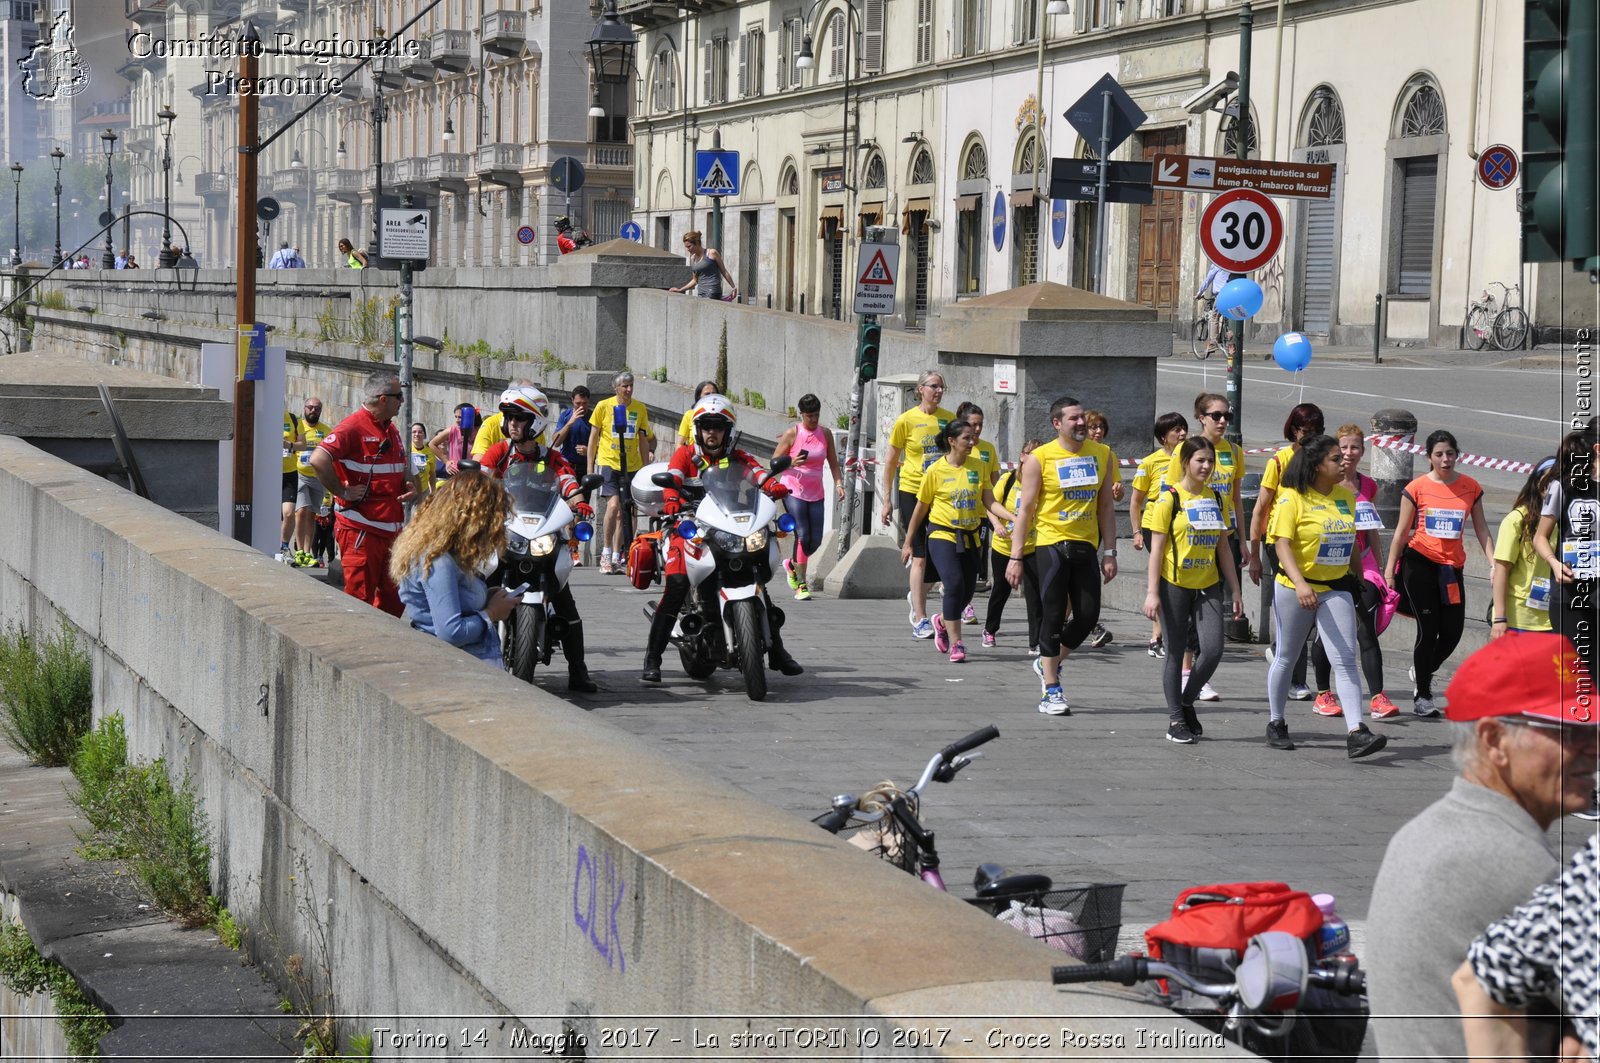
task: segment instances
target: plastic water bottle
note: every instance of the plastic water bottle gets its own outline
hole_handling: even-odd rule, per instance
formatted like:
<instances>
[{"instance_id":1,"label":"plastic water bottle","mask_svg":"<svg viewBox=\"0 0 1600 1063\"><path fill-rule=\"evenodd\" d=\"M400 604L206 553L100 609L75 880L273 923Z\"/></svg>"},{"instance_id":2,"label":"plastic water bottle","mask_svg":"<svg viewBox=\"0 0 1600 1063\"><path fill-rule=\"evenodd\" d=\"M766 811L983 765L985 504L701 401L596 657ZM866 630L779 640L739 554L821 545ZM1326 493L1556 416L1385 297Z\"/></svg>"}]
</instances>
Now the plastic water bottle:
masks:
<instances>
[{"instance_id":1,"label":"plastic water bottle","mask_svg":"<svg viewBox=\"0 0 1600 1063\"><path fill-rule=\"evenodd\" d=\"M1322 914L1323 920L1319 933L1319 957L1325 960L1340 956L1351 956L1351 941L1349 925L1336 913L1336 900L1332 894L1321 893L1313 895L1312 900Z\"/></svg>"}]
</instances>

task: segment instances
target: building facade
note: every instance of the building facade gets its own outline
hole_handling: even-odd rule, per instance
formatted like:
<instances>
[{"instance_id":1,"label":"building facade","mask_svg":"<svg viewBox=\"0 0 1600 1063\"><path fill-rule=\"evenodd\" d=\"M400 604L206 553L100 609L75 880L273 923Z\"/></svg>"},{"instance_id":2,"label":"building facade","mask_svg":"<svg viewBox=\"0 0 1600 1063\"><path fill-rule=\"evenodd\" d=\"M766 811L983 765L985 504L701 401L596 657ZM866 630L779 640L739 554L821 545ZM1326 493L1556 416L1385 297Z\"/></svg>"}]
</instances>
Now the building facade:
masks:
<instances>
[{"instance_id":1,"label":"building facade","mask_svg":"<svg viewBox=\"0 0 1600 1063\"><path fill-rule=\"evenodd\" d=\"M1249 121L1239 121L1236 97L1207 93L1241 64L1239 0L1072 0L1068 15L1050 15L1043 0L754 0L686 5L625 0L622 9L641 31L635 146L638 222L655 245L675 250L682 230L707 227L709 199L693 196L693 155L718 131L722 148L741 151L741 188L724 202L723 248L745 299L787 310L847 317L862 230L869 224L895 224L903 233L897 323L918 328L939 305L1040 280L1099 287L1095 204L1049 199L1050 158L1090 158L1096 148L1060 117L1104 75L1113 75L1148 117L1112 158L1148 161L1157 154L1231 155L1242 132L1252 157L1336 163L1336 193L1328 200L1278 200L1287 230L1281 253L1257 274L1268 300L1256 321L1266 330L1298 329L1339 342L1370 342L1380 294L1384 340L1454 343L1468 303L1489 281L1516 282L1521 274L1516 188L1491 190L1476 179L1476 157L1492 143L1521 144L1521 0L1264 0L1253 5ZM1197 234L1205 193L1157 192L1151 205L1107 208L1103 291L1187 322L1206 263ZM1538 278L1530 268L1523 291L1530 306ZM809 39L814 66L796 62Z\"/></svg>"}]
</instances>

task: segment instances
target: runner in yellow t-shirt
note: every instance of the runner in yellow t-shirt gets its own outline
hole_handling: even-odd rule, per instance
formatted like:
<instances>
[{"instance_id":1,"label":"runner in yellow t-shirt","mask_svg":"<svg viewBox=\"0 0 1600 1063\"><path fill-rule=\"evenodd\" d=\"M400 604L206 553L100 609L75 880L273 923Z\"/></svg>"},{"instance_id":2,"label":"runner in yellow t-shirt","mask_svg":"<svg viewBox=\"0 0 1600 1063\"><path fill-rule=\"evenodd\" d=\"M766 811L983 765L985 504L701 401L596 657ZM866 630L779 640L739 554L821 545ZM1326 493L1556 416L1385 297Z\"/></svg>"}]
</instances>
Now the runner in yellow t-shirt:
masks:
<instances>
[{"instance_id":1,"label":"runner in yellow t-shirt","mask_svg":"<svg viewBox=\"0 0 1600 1063\"><path fill-rule=\"evenodd\" d=\"M1191 668L1184 668L1179 654L1168 655L1163 670L1163 687L1169 710L1168 740L1189 745L1203 733L1194 705L1221 658L1223 643L1223 598L1219 584L1224 578L1231 594L1233 619L1243 618L1243 604L1229 539L1229 525L1223 496L1208 484L1218 453L1211 442L1200 436L1183 442L1176 453L1183 471L1176 481L1161 490L1143 512L1143 528L1149 536L1147 591L1143 612L1153 620L1160 616L1168 632L1195 631L1199 647Z\"/></svg>"},{"instance_id":2,"label":"runner in yellow t-shirt","mask_svg":"<svg viewBox=\"0 0 1600 1063\"><path fill-rule=\"evenodd\" d=\"M991 540L990 561L992 573L987 614L981 643L986 647L995 646L1004 608L1013 588L1005 577L1005 569L1012 555L1011 539L1020 492L1019 469L1011 469L1001 474L995 489L996 504L1009 516L1003 521L997 516L991 519ZM1022 593L1026 612L1029 653L1036 655L1039 623L1039 590L1034 582L1035 570L1025 562L1036 548L1036 537L1031 528L1026 530L1022 552L1024 559ZM1030 439L1023 444L1019 461L1043 444L1044 440Z\"/></svg>"},{"instance_id":3,"label":"runner in yellow t-shirt","mask_svg":"<svg viewBox=\"0 0 1600 1063\"><path fill-rule=\"evenodd\" d=\"M1302 439L1323 434L1325 427L1323 412L1313 403L1303 403L1292 408L1283 426L1283 435L1290 443L1269 458L1260 485L1258 497L1251 516L1250 533L1244 546L1245 559L1252 572L1264 571L1269 578L1276 576L1279 571L1277 556L1272 547L1271 516L1278 497L1280 483ZM1309 700L1313 693L1307 684L1308 655L1303 646L1300 654L1293 663L1291 688L1288 696L1293 700Z\"/></svg>"},{"instance_id":4,"label":"runner in yellow t-shirt","mask_svg":"<svg viewBox=\"0 0 1600 1063\"><path fill-rule=\"evenodd\" d=\"M588 473L602 475L601 497L608 500L603 524L601 574L625 574L628 540L624 531L631 531L631 518L624 528L623 511L631 508L628 480L653 459L654 441L646 407L633 398L634 380L632 373L622 372L614 378L615 395L597 403L589 419L593 430L588 448Z\"/></svg>"},{"instance_id":5,"label":"runner in yellow t-shirt","mask_svg":"<svg viewBox=\"0 0 1600 1063\"><path fill-rule=\"evenodd\" d=\"M1180 413L1173 411L1158 416L1154 422L1152 436L1158 447L1139 461L1131 485L1132 493L1129 504L1129 516L1133 529L1133 546L1136 551L1145 550L1149 535L1142 526L1143 515L1150 499L1159 496L1165 486L1181 477L1181 471L1169 478L1170 469L1176 459L1178 446L1188 437L1187 419ZM1160 659L1167 657L1167 649L1162 636L1162 628L1159 613L1153 619L1147 650L1149 656ZM1182 639L1181 634L1174 637Z\"/></svg>"},{"instance_id":6,"label":"runner in yellow t-shirt","mask_svg":"<svg viewBox=\"0 0 1600 1063\"><path fill-rule=\"evenodd\" d=\"M982 557L977 532L988 516L998 517L1002 510L996 505L989 482L984 479L984 466L974 453L977 432L964 421L952 420L940 432L937 443L944 456L924 469L902 552L902 561L909 561L912 554L912 533L922 531L926 522L928 551L943 587L942 613L930 619L935 629L934 646L940 654L948 653L951 664L966 660L966 651L962 636L962 611L969 603Z\"/></svg>"},{"instance_id":7,"label":"runner in yellow t-shirt","mask_svg":"<svg viewBox=\"0 0 1600 1063\"><path fill-rule=\"evenodd\" d=\"M1107 447L1087 439L1086 412L1078 400L1066 395L1051 404L1051 422L1058 435L1022 459L1017 529L1033 528L1037 546L1030 562L1036 566L1041 602L1038 671L1045 686L1038 711L1050 715L1071 714L1060 683L1060 661L1081 644L1099 619L1101 586L1116 576L1115 519L1109 485L1116 458ZM1013 533L1006 577L1014 589L1021 585L1024 561L1019 553L1018 536ZM1072 616L1064 624L1070 599Z\"/></svg>"},{"instance_id":8,"label":"runner in yellow t-shirt","mask_svg":"<svg viewBox=\"0 0 1600 1063\"><path fill-rule=\"evenodd\" d=\"M697 385L688 407L681 418L677 431L677 447L695 445L693 426L693 414L700 400L709 395L718 394L716 381L706 380Z\"/></svg>"},{"instance_id":9,"label":"runner in yellow t-shirt","mask_svg":"<svg viewBox=\"0 0 1600 1063\"><path fill-rule=\"evenodd\" d=\"M318 443L331 432L340 419L331 415L324 418L324 405L320 397L313 396L305 400L300 421L302 449L298 453L294 522L295 560L302 567L319 567L321 563L314 555L316 519L325 504L331 508L331 499L317 478L310 459Z\"/></svg>"},{"instance_id":10,"label":"runner in yellow t-shirt","mask_svg":"<svg viewBox=\"0 0 1600 1063\"><path fill-rule=\"evenodd\" d=\"M943 375L934 369L923 372L917 387L919 405L901 414L894 423L890 435L888 452L883 459L881 523L888 526L897 507L904 528L909 528L924 468L940 458L936 445L938 433L954 419L954 414L939 405L945 387ZM933 638L935 631L927 612L927 550L926 533L924 529L915 536L906 536L912 547L909 581L910 622L914 638Z\"/></svg>"}]
</instances>

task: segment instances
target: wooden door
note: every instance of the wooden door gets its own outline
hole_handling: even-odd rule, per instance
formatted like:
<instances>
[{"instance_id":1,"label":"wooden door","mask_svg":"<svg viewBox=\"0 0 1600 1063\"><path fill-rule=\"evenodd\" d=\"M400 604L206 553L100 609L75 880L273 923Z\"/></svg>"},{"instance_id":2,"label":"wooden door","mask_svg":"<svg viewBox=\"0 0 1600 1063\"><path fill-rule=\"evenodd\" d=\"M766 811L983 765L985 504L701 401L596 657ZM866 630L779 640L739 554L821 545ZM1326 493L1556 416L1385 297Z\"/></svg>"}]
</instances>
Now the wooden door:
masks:
<instances>
[{"instance_id":1,"label":"wooden door","mask_svg":"<svg viewBox=\"0 0 1600 1063\"><path fill-rule=\"evenodd\" d=\"M1139 207L1139 238L1136 301L1166 314L1176 310L1179 304L1180 240L1182 228L1182 193L1178 191L1156 191L1152 205ZM1148 162L1158 154L1182 154L1185 148L1185 133L1181 128L1151 131L1143 136L1143 159Z\"/></svg>"}]
</instances>

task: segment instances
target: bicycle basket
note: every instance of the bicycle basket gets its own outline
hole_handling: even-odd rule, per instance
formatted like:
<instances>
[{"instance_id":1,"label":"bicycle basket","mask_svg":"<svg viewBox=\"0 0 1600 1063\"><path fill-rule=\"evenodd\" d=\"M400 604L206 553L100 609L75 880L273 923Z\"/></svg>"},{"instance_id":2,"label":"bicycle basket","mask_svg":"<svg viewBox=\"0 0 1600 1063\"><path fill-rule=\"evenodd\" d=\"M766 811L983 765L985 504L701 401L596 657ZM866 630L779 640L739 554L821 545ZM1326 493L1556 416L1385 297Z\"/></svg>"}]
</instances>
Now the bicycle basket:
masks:
<instances>
[{"instance_id":1,"label":"bicycle basket","mask_svg":"<svg viewBox=\"0 0 1600 1063\"><path fill-rule=\"evenodd\" d=\"M916 875L920 871L917 844L904 830L893 816L886 814L878 821L847 827L845 832L849 843L910 874ZM885 810L895 796L905 797L914 817L918 812L918 799L914 796L908 796L891 782L885 781L858 799L857 807L870 812Z\"/></svg>"},{"instance_id":2,"label":"bicycle basket","mask_svg":"<svg viewBox=\"0 0 1600 1063\"><path fill-rule=\"evenodd\" d=\"M1083 886L1061 887L1035 893L1023 898L969 898L967 902L984 910L999 920L1060 951L1086 962L1106 962L1115 957L1121 925L1120 911L1125 884L1091 884Z\"/></svg>"}]
</instances>

